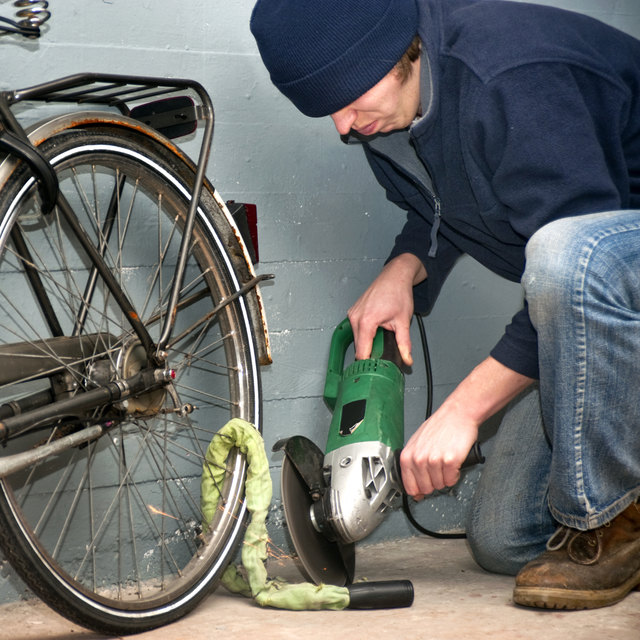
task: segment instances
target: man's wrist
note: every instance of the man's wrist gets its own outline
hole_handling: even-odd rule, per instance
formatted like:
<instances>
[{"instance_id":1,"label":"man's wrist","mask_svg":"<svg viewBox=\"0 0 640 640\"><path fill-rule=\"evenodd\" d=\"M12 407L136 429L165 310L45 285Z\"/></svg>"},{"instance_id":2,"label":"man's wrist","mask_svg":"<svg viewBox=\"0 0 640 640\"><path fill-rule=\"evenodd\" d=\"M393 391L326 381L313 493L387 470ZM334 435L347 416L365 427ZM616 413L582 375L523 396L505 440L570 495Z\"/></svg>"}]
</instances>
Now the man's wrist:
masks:
<instances>
[{"instance_id":1,"label":"man's wrist","mask_svg":"<svg viewBox=\"0 0 640 640\"><path fill-rule=\"evenodd\" d=\"M399 276L411 282L413 287L423 281L427 276L426 270L421 260L415 254L409 253L402 253L391 260L385 267L385 269L392 269L401 275Z\"/></svg>"}]
</instances>

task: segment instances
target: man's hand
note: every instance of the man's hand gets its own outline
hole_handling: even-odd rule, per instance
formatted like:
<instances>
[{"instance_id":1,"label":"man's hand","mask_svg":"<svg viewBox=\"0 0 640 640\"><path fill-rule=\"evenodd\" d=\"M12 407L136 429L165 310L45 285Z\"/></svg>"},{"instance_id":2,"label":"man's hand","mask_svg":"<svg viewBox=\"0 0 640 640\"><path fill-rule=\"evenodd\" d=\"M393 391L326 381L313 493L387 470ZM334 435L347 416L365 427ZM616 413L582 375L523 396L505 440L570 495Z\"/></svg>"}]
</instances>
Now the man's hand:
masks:
<instances>
[{"instance_id":1,"label":"man's hand","mask_svg":"<svg viewBox=\"0 0 640 640\"><path fill-rule=\"evenodd\" d=\"M434 413L411 437L401 453L401 463L403 486L407 493L418 500L434 491L454 486L459 479L461 466L478 437L479 424L467 416L464 411L456 411L455 407L445 405Z\"/></svg>"},{"instance_id":2,"label":"man's hand","mask_svg":"<svg viewBox=\"0 0 640 640\"><path fill-rule=\"evenodd\" d=\"M380 274L350 309L348 315L353 329L356 359L365 359L370 357L374 337L379 326L394 332L400 355L407 366L412 366L411 345L409 330L413 309L413 286L428 277L421 261L414 254L401 254L386 264Z\"/></svg>"},{"instance_id":3,"label":"man's hand","mask_svg":"<svg viewBox=\"0 0 640 640\"><path fill-rule=\"evenodd\" d=\"M436 490L455 485L459 478L460 468L477 438L480 425L503 407L531 384L533 380L506 367L490 356L473 370L433 414L410 438L401 455L402 480L405 491L418 500Z\"/></svg>"}]
</instances>

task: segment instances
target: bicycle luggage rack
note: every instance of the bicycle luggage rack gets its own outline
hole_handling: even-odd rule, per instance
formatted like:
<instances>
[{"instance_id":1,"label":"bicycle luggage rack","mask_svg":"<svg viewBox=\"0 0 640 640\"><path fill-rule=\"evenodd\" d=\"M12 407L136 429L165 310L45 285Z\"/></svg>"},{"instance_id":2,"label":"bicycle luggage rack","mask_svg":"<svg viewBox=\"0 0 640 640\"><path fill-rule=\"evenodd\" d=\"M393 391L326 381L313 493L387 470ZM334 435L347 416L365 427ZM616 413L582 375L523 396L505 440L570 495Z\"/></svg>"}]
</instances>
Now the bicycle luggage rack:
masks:
<instances>
[{"instance_id":1,"label":"bicycle luggage rack","mask_svg":"<svg viewBox=\"0 0 640 640\"><path fill-rule=\"evenodd\" d=\"M103 105L118 109L122 115L139 121L169 138L179 137L194 132L200 119L205 123L196 167L192 195L186 220L183 239L191 235L205 179L206 168L211 150L215 117L211 98L202 85L195 80L99 73L79 73L17 90L0 91L0 149L21 158L31 166L41 185L42 209L46 212L52 210L58 200L58 184L55 172L28 139L22 127L11 110L11 106L24 101L38 101L46 103L87 104ZM257 263L257 242L242 216L250 216L244 204L228 203L231 207L230 213L235 220L251 258ZM187 252L180 250L182 258L177 266L175 283L168 309L174 309L179 296L179 286L184 273ZM169 339L171 328L168 322L158 343L158 349L163 349ZM254 287L262 280L274 277L269 275L255 278L249 283ZM194 102L192 95L197 96L199 102ZM151 103L147 100L158 98Z\"/></svg>"},{"instance_id":2,"label":"bicycle luggage rack","mask_svg":"<svg viewBox=\"0 0 640 640\"><path fill-rule=\"evenodd\" d=\"M213 123L213 106L207 93L199 83L191 80L162 78L143 76L129 76L117 74L82 73L68 76L29 87L5 92L9 105L26 100L82 104L95 103L117 108L125 115L132 113L126 103L139 102L160 96L167 95L181 91L190 90L196 93L201 101L201 110L197 114L199 119L209 120Z\"/></svg>"},{"instance_id":3,"label":"bicycle luggage rack","mask_svg":"<svg viewBox=\"0 0 640 640\"><path fill-rule=\"evenodd\" d=\"M203 120L205 124L200 154L197 165L193 201L198 202L212 141L214 121L214 109L209 95L199 83L190 80L94 73L83 73L69 76L21 89L0 92L0 115L9 130L0 130L0 148L19 156L29 164L39 177L44 190L43 197L46 211L54 206L57 195L57 182L51 170L29 143L10 109L12 105L24 101L39 101L47 103L88 104L104 105L119 110L121 114L139 120L171 139L192 133L196 129L198 120ZM201 104L196 104L190 96L183 95L186 90L198 96ZM144 102L162 96L151 104ZM131 103L142 103L137 106L129 107Z\"/></svg>"}]
</instances>

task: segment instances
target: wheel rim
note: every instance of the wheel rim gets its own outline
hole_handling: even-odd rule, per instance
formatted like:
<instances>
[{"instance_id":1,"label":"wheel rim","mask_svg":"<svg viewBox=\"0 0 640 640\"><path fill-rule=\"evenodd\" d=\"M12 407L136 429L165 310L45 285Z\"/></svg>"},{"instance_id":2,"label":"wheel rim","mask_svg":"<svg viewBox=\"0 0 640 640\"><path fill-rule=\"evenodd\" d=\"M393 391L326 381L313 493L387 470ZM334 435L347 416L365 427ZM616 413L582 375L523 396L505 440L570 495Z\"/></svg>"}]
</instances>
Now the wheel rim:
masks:
<instances>
[{"instance_id":1,"label":"wheel rim","mask_svg":"<svg viewBox=\"0 0 640 640\"><path fill-rule=\"evenodd\" d=\"M108 434L97 441L10 477L2 483L7 501L33 553L73 595L107 611L120 610L143 617L153 610L179 607L228 563L241 527L244 460L235 454L223 492L225 504L208 532L200 521L199 481L204 453L213 434L232 416L257 422L256 366L248 334L248 320L241 300L225 308L215 319L197 324L234 285L223 255L207 248L207 241L222 242L212 232L208 217L200 215L181 297L192 301L178 311L174 336L167 349L169 366L178 371L174 385L99 417L108 427ZM181 228L184 203L180 184L163 184L171 176L163 166L120 145L88 144L83 148L60 152L53 159L64 191L96 245L105 244L105 257L142 320L150 320L149 330L154 340L158 337ZM90 274L89 266L56 210L46 221L26 204L33 187L20 199L11 224L0 228L3 250L0 274L13 286L3 286L0 296L6 309L0 320L2 342L45 339L52 334L37 306L11 300L7 290L29 291L22 262L17 258L10 230L18 227L28 244L65 335L95 333L104 338L100 347L85 356L82 365L64 369L55 388L69 394L130 373L145 364L144 351L101 282L94 288L85 318L78 320ZM56 426L9 443L9 453L77 428L77 421L67 420ZM0 390L0 404L46 384L42 378L4 385ZM126 174L126 182L117 196L117 212L108 242L104 235L107 201L113 201L118 179ZM197 299L204 288L207 295Z\"/></svg>"}]
</instances>

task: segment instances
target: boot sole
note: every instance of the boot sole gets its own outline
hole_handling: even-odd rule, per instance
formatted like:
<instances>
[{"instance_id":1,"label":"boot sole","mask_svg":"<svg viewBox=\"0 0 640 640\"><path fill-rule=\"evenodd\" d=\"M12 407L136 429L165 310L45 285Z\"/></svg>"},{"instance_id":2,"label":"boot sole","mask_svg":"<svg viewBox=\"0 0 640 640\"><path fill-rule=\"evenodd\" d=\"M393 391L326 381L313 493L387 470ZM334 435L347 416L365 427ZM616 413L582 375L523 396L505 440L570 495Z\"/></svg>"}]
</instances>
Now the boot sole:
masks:
<instances>
[{"instance_id":1,"label":"boot sole","mask_svg":"<svg viewBox=\"0 0 640 640\"><path fill-rule=\"evenodd\" d=\"M634 589L640 590L640 571L621 585L615 588L600 590L576 590L557 588L535 587L514 587L513 600L516 604L529 607L549 609L576 610L597 608L615 604L620 601Z\"/></svg>"}]
</instances>

